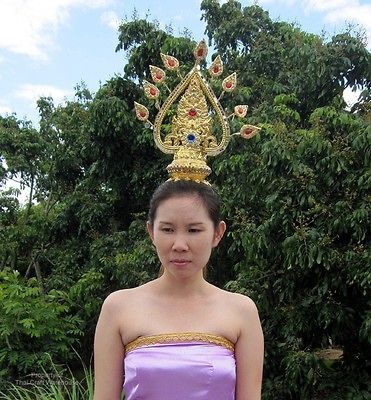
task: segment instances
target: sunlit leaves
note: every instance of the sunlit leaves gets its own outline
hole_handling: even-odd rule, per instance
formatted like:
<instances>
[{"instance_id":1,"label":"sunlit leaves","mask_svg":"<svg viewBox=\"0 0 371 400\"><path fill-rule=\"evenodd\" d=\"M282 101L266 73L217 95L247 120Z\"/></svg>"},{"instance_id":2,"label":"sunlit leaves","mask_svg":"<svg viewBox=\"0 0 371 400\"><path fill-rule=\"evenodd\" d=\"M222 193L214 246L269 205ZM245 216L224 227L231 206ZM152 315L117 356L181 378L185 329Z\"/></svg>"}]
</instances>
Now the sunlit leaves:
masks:
<instances>
[{"instance_id":1,"label":"sunlit leaves","mask_svg":"<svg viewBox=\"0 0 371 400\"><path fill-rule=\"evenodd\" d=\"M54 359L66 360L72 357L71 347L82 334L80 327L82 321L76 316L68 316L67 314L71 305L65 293L61 291L52 290L47 294L43 294L35 278L27 280L22 278L18 272L6 269L0 272L0 342L1 346L0 365L0 374L11 376L13 372L24 373L31 370L36 371L39 365L44 365L47 369L47 363L42 364L43 357L48 352Z\"/></svg>"}]
</instances>

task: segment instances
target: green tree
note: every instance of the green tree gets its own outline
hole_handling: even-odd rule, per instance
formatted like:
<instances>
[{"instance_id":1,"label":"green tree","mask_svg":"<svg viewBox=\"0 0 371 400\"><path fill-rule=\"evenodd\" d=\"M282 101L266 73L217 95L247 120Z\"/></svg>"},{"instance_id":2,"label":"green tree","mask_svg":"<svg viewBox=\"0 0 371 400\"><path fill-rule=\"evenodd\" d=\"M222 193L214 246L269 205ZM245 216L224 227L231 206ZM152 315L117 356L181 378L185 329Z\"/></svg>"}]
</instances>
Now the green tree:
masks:
<instances>
[{"instance_id":1,"label":"green tree","mask_svg":"<svg viewBox=\"0 0 371 400\"><path fill-rule=\"evenodd\" d=\"M29 192L27 208L28 213L31 207L35 189L37 177L37 173L40 166L40 161L44 148L43 142L38 132L31 126L30 122L24 121L18 121L14 115L5 118L0 116L0 143L3 177L6 173L7 178L19 177L19 182L22 189L29 188ZM7 166L4 169L4 160Z\"/></svg>"},{"instance_id":2,"label":"green tree","mask_svg":"<svg viewBox=\"0 0 371 400\"><path fill-rule=\"evenodd\" d=\"M221 190L227 200L226 210L231 228L228 255L238 274L227 284L228 288L252 295L260 307L267 343L265 398L311 398L315 395L330 398L367 398L370 388L370 377L368 373L370 326L369 302L371 285L370 262L370 149L371 139L368 113L369 101L367 94L371 79L371 58L361 37L354 37L348 32L337 35L328 42L318 36L305 34L297 27L284 23L271 21L267 13L257 6L243 8L237 1L229 1L221 6L214 0L204 0L201 5L209 38L227 63L237 69L240 83L251 88L250 102L253 106L249 121L262 123L262 133L249 143L230 148L226 157L215 163ZM363 99L353 108L354 114L347 112L341 96L346 87L363 89ZM344 353L340 359L331 360L338 348ZM235 190L236 184L245 190Z\"/></svg>"},{"instance_id":3,"label":"green tree","mask_svg":"<svg viewBox=\"0 0 371 400\"><path fill-rule=\"evenodd\" d=\"M0 378L12 376L19 377L19 375L30 371L35 372L37 368L49 366L50 356L56 361L65 361L72 358L71 346L77 341L78 336L82 334L80 327L81 322L77 316L68 315L70 301L63 291L51 290L47 295L43 295L35 278L27 280L21 278L18 271L0 270L0 323Z\"/></svg>"}]
</instances>

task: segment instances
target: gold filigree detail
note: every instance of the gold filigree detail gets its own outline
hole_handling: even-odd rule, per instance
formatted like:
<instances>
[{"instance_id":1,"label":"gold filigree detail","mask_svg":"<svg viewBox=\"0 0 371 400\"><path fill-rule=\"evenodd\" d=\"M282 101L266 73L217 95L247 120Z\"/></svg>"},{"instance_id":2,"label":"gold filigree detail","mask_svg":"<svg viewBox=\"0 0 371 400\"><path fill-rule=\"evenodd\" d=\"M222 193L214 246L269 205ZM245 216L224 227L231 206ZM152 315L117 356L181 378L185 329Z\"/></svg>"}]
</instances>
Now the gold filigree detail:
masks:
<instances>
[{"instance_id":1,"label":"gold filigree detail","mask_svg":"<svg viewBox=\"0 0 371 400\"><path fill-rule=\"evenodd\" d=\"M189 332L185 333L178 333L162 334L147 336L138 337L138 338L132 341L125 346L125 354L133 350L141 347L159 344L181 342L202 342L209 343L224 347L233 352L235 345L229 340L222 336L212 334L202 333L196 333Z\"/></svg>"},{"instance_id":2,"label":"gold filigree detail","mask_svg":"<svg viewBox=\"0 0 371 400\"><path fill-rule=\"evenodd\" d=\"M156 145L165 153L174 154L174 159L167 169L172 180L187 179L207 183L205 179L212 170L206 165L206 156L211 155L217 155L225 149L229 141L230 133L224 112L211 89L204 81L196 65L173 91L162 106L156 118L154 125L154 137ZM173 118L171 132L162 140L161 133L161 126L168 111L179 96L179 100L176 114ZM209 103L215 112L214 119L218 120L221 128L221 137L218 144L216 137L212 133L213 118L209 116Z\"/></svg>"},{"instance_id":3,"label":"gold filigree detail","mask_svg":"<svg viewBox=\"0 0 371 400\"><path fill-rule=\"evenodd\" d=\"M189 147L194 145L196 143L205 150L202 151L206 152L208 148L217 147L216 137L211 134L212 123L212 119L208 114L208 109L206 99L202 92L199 81L194 76L191 80L188 87L179 102L177 114L172 121L172 130L170 134L165 137L164 144L171 146L185 146ZM195 139L193 143L191 143L187 140L187 136L191 133L195 134Z\"/></svg>"},{"instance_id":4,"label":"gold filigree detail","mask_svg":"<svg viewBox=\"0 0 371 400\"><path fill-rule=\"evenodd\" d=\"M201 143L203 143L202 148L209 155L216 155L225 150L229 141L230 133L224 112L211 89L204 81L197 67L194 67L178 86L173 91L162 106L156 118L155 123L154 136L156 145L165 153L172 154L176 153L179 149L179 145L172 144L168 137L162 140L160 131L164 119L169 109L174 103L178 97L182 96L178 103L188 104L192 108L200 108L201 113L207 120L201 123L201 127L197 128L205 135L210 132L211 127L209 127L210 122L207 105L206 108L206 115L204 112L204 105L208 99L215 114L214 118L218 120L222 130L222 135L219 145L212 139L216 136L209 135L210 139L209 145L207 140L198 143L193 146L195 150L199 148ZM187 119L183 116L179 118L179 108L177 113L178 123L177 131L179 132L180 118L182 122L188 124ZM192 125L193 117L188 116ZM187 90L192 83L192 88L189 92ZM198 121L201 122L201 117Z\"/></svg>"}]
</instances>

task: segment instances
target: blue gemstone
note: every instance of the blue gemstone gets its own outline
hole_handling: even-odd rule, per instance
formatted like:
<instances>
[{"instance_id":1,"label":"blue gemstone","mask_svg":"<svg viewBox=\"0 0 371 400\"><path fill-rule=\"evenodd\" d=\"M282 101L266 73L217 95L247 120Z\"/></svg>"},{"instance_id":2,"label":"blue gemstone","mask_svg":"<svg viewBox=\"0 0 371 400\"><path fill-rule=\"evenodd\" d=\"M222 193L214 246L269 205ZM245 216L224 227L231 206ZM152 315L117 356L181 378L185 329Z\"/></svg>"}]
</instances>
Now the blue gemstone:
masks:
<instances>
[{"instance_id":1,"label":"blue gemstone","mask_svg":"<svg viewBox=\"0 0 371 400\"><path fill-rule=\"evenodd\" d=\"M188 134L187 137L187 139L188 143L192 144L196 141L196 137L195 135L191 133L192 134Z\"/></svg>"}]
</instances>

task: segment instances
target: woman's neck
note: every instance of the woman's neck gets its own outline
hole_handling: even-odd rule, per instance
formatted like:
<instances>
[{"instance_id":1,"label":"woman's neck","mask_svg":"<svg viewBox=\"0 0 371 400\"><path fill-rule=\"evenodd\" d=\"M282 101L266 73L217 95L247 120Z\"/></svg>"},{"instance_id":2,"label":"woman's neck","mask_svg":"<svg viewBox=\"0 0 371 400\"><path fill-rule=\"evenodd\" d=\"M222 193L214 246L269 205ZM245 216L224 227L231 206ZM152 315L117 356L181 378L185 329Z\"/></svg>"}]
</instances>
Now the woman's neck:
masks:
<instances>
[{"instance_id":1,"label":"woman's neck","mask_svg":"<svg viewBox=\"0 0 371 400\"><path fill-rule=\"evenodd\" d=\"M194 277L185 279L178 279L166 273L166 270L161 277L157 279L158 288L161 290L164 295L168 295L170 297L181 299L186 299L196 297L203 297L207 295L210 288L210 284L201 276Z\"/></svg>"}]
</instances>

